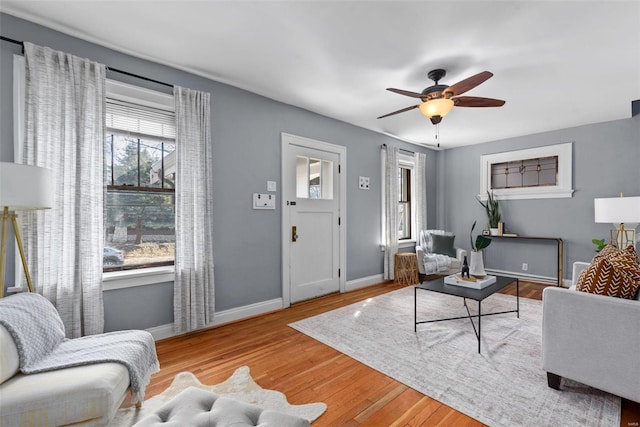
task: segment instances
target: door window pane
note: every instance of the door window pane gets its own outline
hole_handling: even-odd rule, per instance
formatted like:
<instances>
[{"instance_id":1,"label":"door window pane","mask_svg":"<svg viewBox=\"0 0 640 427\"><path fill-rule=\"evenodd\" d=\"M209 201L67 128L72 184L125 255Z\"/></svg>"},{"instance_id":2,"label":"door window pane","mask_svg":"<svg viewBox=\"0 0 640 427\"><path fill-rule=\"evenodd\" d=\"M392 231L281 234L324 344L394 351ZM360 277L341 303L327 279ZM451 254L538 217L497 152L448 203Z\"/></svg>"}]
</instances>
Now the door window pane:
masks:
<instances>
[{"instance_id":1,"label":"door window pane","mask_svg":"<svg viewBox=\"0 0 640 427\"><path fill-rule=\"evenodd\" d=\"M317 159L301 156L296 156L296 194L298 198L317 199L324 199L329 200L333 199L333 162L327 160Z\"/></svg>"}]
</instances>

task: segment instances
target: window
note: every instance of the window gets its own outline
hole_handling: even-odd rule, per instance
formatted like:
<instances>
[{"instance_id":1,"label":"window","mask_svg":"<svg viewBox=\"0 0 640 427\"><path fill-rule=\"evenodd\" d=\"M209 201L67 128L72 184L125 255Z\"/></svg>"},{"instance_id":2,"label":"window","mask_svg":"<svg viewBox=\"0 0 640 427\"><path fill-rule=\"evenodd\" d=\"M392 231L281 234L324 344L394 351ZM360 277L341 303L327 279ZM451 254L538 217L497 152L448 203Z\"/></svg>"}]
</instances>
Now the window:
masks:
<instances>
[{"instance_id":1,"label":"window","mask_svg":"<svg viewBox=\"0 0 640 427\"><path fill-rule=\"evenodd\" d=\"M573 193L572 184L572 143L565 143L501 153L482 155L480 159L480 200L486 200L488 192L493 192L496 199L501 200L551 198L571 198Z\"/></svg>"},{"instance_id":2,"label":"window","mask_svg":"<svg viewBox=\"0 0 640 427\"><path fill-rule=\"evenodd\" d=\"M297 156L296 161L296 198L318 199L333 200L333 161L316 159L303 156Z\"/></svg>"},{"instance_id":3,"label":"window","mask_svg":"<svg viewBox=\"0 0 640 427\"><path fill-rule=\"evenodd\" d=\"M399 189L398 222L398 239L411 239L411 226L412 218L411 195L411 175L412 169L401 165L398 169L399 173L399 184L398 189Z\"/></svg>"},{"instance_id":4,"label":"window","mask_svg":"<svg viewBox=\"0 0 640 427\"><path fill-rule=\"evenodd\" d=\"M176 181L175 144L175 121L172 96L110 81L107 86L105 157L104 164L106 189L104 222L105 227L104 272L161 266L174 264L175 240L175 185Z\"/></svg>"}]
</instances>

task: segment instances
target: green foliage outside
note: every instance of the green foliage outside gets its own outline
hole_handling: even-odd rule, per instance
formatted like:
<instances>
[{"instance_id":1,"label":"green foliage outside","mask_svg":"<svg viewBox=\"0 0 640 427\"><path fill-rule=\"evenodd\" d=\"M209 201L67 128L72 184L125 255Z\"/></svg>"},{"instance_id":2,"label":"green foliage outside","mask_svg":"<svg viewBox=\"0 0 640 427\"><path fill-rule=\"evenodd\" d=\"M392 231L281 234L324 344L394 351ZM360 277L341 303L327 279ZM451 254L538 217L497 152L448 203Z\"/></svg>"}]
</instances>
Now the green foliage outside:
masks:
<instances>
[{"instance_id":1,"label":"green foliage outside","mask_svg":"<svg viewBox=\"0 0 640 427\"><path fill-rule=\"evenodd\" d=\"M174 194L165 192L112 190L107 192L106 199L106 221L108 234L114 233L116 228L135 231L136 235L135 244L142 244L144 235L175 234L175 219ZM113 184L117 186L148 187L160 188L161 181L151 183L153 164L157 163L162 154L159 143L149 143L135 139L123 138L114 143L107 141L107 155L111 155L113 149ZM165 176L165 188L173 188L175 183L172 176ZM111 170L107 168L107 182L111 184ZM172 152L175 146L167 144Z\"/></svg>"}]
</instances>

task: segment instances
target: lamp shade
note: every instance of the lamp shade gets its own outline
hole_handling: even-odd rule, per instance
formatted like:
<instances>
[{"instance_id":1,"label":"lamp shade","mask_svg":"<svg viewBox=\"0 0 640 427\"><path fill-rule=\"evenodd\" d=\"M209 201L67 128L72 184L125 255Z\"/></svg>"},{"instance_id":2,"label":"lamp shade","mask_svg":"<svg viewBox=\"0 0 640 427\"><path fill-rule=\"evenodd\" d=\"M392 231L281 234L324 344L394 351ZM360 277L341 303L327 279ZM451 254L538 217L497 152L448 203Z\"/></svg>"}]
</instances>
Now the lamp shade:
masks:
<instances>
[{"instance_id":1,"label":"lamp shade","mask_svg":"<svg viewBox=\"0 0 640 427\"><path fill-rule=\"evenodd\" d=\"M594 200L595 223L636 223L640 222L640 196L635 197L595 198Z\"/></svg>"},{"instance_id":2,"label":"lamp shade","mask_svg":"<svg viewBox=\"0 0 640 427\"><path fill-rule=\"evenodd\" d=\"M51 208L53 205L53 177L50 170L40 167L7 162L0 162L0 209L8 206L10 210L30 210Z\"/></svg>"},{"instance_id":3,"label":"lamp shade","mask_svg":"<svg viewBox=\"0 0 640 427\"><path fill-rule=\"evenodd\" d=\"M429 118L436 116L444 117L453 108L454 104L453 100L444 98L435 98L437 99L432 99L421 104L420 103L419 109L421 113L425 116Z\"/></svg>"}]
</instances>

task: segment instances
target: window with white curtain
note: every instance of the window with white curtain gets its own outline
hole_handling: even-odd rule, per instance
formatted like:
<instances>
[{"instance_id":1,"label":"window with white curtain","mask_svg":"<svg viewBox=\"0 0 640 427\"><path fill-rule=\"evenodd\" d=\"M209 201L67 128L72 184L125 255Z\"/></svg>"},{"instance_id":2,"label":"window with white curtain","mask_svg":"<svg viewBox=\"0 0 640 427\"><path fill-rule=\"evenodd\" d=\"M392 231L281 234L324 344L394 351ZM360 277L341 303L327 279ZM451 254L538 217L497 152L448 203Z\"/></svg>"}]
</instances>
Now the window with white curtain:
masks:
<instances>
[{"instance_id":1,"label":"window with white curtain","mask_svg":"<svg viewBox=\"0 0 640 427\"><path fill-rule=\"evenodd\" d=\"M400 245L404 241L415 241L416 237L414 232L415 228L415 210L412 201L414 198L414 187L412 184L414 180L414 170L415 162L413 157L400 152L399 156L398 181L399 198L398 211L398 237Z\"/></svg>"},{"instance_id":2,"label":"window with white curtain","mask_svg":"<svg viewBox=\"0 0 640 427\"><path fill-rule=\"evenodd\" d=\"M104 222L105 229L104 272L173 265L175 249L175 183L176 179L175 142L175 120L173 96L114 81L107 81L105 158L104 163L106 189Z\"/></svg>"}]
</instances>

